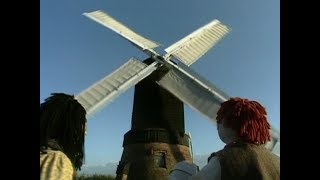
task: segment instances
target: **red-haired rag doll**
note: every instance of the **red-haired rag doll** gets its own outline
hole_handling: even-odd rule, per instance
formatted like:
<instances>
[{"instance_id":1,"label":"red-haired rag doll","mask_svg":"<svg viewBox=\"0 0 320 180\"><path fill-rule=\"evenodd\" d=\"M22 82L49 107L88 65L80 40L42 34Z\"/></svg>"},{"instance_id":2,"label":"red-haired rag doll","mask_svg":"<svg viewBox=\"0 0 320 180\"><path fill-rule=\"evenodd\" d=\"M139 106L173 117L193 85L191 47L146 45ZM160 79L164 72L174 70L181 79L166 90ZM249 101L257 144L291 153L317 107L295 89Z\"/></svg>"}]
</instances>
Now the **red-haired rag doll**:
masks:
<instances>
[{"instance_id":1,"label":"red-haired rag doll","mask_svg":"<svg viewBox=\"0 0 320 180\"><path fill-rule=\"evenodd\" d=\"M178 162L169 175L169 180L194 179L212 180L215 179L223 180L230 179L256 179L254 180L270 179L275 180L280 179L280 157L272 153L272 152L264 146L270 139L270 125L267 119L267 113L265 109L260 103L243 98L238 97L234 97L222 103L220 108L217 113L217 128L220 139L226 144L222 150L212 153L208 159L208 163L199 171L195 171L197 165L189 163L186 161Z\"/></svg>"}]
</instances>

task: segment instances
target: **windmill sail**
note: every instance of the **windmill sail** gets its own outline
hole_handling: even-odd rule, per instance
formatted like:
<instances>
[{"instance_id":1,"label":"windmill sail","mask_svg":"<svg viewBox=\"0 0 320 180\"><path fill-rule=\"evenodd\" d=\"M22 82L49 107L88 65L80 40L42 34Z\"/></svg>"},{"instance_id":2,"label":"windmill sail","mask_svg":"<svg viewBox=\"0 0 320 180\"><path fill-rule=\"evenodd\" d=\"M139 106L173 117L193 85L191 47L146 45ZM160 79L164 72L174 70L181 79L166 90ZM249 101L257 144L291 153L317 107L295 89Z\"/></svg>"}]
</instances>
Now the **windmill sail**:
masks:
<instances>
[{"instance_id":1,"label":"windmill sail","mask_svg":"<svg viewBox=\"0 0 320 180\"><path fill-rule=\"evenodd\" d=\"M169 47L165 49L167 57L171 55L181 61L188 66L189 66L197 60L202 56L210 49L230 31L228 27L223 24L218 20L214 20L198 29L189 35L180 40Z\"/></svg>"},{"instance_id":2,"label":"windmill sail","mask_svg":"<svg viewBox=\"0 0 320 180\"><path fill-rule=\"evenodd\" d=\"M199 112L215 122L216 120L216 116L222 102L227 100L231 97L225 93L201 76L187 67L179 66L179 67L171 63L166 65L171 66L171 70L158 81L157 82L160 86L164 88L170 92L183 102L189 106L193 109ZM280 133L278 130L271 126L271 141L266 145L271 151L277 143L281 144L280 143Z\"/></svg>"},{"instance_id":3,"label":"windmill sail","mask_svg":"<svg viewBox=\"0 0 320 180\"><path fill-rule=\"evenodd\" d=\"M134 58L131 58L128 62L124 64L112 73L94 84L76 96L76 98L83 106L87 112L87 116L91 115L110 102L128 89L136 84L144 78L153 72L156 68L157 63L153 63L149 65L149 66Z\"/></svg>"},{"instance_id":4,"label":"windmill sail","mask_svg":"<svg viewBox=\"0 0 320 180\"><path fill-rule=\"evenodd\" d=\"M273 150L274 149L276 145L278 145L280 149L280 132L273 127L271 125L271 141L266 144L266 147L271 150ZM277 152L275 153L279 153L281 152Z\"/></svg>"},{"instance_id":5,"label":"windmill sail","mask_svg":"<svg viewBox=\"0 0 320 180\"><path fill-rule=\"evenodd\" d=\"M179 67L171 64L171 70L158 81L157 83L193 109L199 112L215 122L216 120L216 115L221 103L229 99L231 97L219 89L214 85L189 68L187 67L179 66ZM281 144L280 143L280 132L271 126L271 141L265 146L271 150L272 150L277 143Z\"/></svg>"},{"instance_id":6,"label":"windmill sail","mask_svg":"<svg viewBox=\"0 0 320 180\"><path fill-rule=\"evenodd\" d=\"M196 61L221 40L230 30L227 26L223 24L218 20L214 20L202 27L165 49L167 53L164 57L164 59L169 59L172 57L174 57L181 61L188 66L189 66ZM140 48L145 52L150 55L160 55L152 49L157 48L160 44L156 42L146 38L135 32L108 14L100 10L88 13L84 13L84 15L93 20L112 30L131 42L136 46Z\"/></svg>"},{"instance_id":7,"label":"windmill sail","mask_svg":"<svg viewBox=\"0 0 320 180\"><path fill-rule=\"evenodd\" d=\"M216 112L217 112L219 108L221 103L228 100L229 96L227 95L212 84L193 71L189 68L183 68L182 66L176 67L178 66L172 66L171 70L157 82L161 86L166 89L186 104L192 108L198 111L209 118L215 120L216 116Z\"/></svg>"},{"instance_id":8,"label":"windmill sail","mask_svg":"<svg viewBox=\"0 0 320 180\"><path fill-rule=\"evenodd\" d=\"M99 81L81 93L76 97L85 108L89 116L103 106L115 98L123 92L146 77L163 64L170 67L170 71L161 78L157 83L170 92L190 107L198 111L210 119L215 120L217 112L221 103L229 99L229 96L209 82L193 71L188 67L202 56L222 39L230 30L228 27L217 20L212 21L165 49L167 53L163 57L153 50L160 45L159 44L138 34L103 11L99 10L83 14L93 20L114 31L151 56L156 61L149 65L147 65L135 59L131 59L125 64L110 75ZM276 129L272 128L272 141L269 147L273 148L276 142L280 142L280 135ZM177 66L169 60L174 57L182 62L187 66Z\"/></svg>"},{"instance_id":9,"label":"windmill sail","mask_svg":"<svg viewBox=\"0 0 320 180\"><path fill-rule=\"evenodd\" d=\"M84 13L84 15L93 20L112 30L118 34L131 42L135 45L139 47L143 50L153 51L152 50L152 49L159 46L160 44L144 37L135 32L108 14L100 10L88 13Z\"/></svg>"}]
</instances>

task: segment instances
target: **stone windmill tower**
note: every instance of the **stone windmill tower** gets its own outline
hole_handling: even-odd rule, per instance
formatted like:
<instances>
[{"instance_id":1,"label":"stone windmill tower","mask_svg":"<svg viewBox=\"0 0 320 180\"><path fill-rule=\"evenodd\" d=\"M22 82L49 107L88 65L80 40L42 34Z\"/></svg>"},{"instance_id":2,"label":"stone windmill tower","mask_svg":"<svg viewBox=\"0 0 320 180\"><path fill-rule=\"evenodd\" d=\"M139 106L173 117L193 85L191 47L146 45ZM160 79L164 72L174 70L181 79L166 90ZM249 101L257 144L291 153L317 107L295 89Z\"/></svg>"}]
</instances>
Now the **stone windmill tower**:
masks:
<instances>
[{"instance_id":1,"label":"stone windmill tower","mask_svg":"<svg viewBox=\"0 0 320 180\"><path fill-rule=\"evenodd\" d=\"M192 156L189 145L190 141L189 137L185 134L184 121L183 105L186 104L209 118L214 120L221 103L227 100L230 97L193 71L188 67L202 56L229 32L229 28L216 19L212 21L165 49L166 55L160 55L154 50L159 44L138 34L124 25L108 14L100 10L88 13L84 13L85 16L105 26L114 31L129 41L145 53L150 57L142 62L136 58L131 58L124 64L109 75L98 81L91 86L80 93L76 97L86 110L89 116L110 102L131 87L135 86L131 128L124 136L123 146L124 148L122 156L117 169L117 179L130 179L159 180L166 179L175 163L184 160L192 161ZM174 63L174 59L178 60L183 63Z\"/></svg>"},{"instance_id":2,"label":"stone windmill tower","mask_svg":"<svg viewBox=\"0 0 320 180\"><path fill-rule=\"evenodd\" d=\"M187 134L185 134L184 121L184 103L156 83L168 70L166 67L160 67L147 77L135 85L134 96L132 119L131 130L124 135L123 147L124 147L123 153L117 169L117 179L141 179L150 179L157 180L166 179L170 171L177 161L188 160L192 163L192 156L190 152L189 145L190 140ZM151 58L144 61L145 63L149 64L153 61Z\"/></svg>"}]
</instances>

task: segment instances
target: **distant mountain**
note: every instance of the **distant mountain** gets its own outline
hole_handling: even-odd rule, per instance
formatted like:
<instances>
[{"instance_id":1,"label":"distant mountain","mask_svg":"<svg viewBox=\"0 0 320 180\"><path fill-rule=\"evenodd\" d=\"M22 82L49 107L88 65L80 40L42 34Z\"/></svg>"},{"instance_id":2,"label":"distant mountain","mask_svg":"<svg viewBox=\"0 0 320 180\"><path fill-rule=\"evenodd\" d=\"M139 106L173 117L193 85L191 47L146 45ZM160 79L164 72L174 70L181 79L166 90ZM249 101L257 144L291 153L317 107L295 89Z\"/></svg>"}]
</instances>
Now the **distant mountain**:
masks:
<instances>
[{"instance_id":1,"label":"distant mountain","mask_svg":"<svg viewBox=\"0 0 320 180\"><path fill-rule=\"evenodd\" d=\"M194 162L198 167L199 165L199 169L200 169L206 165L207 163L208 157L211 155L209 154L204 154L200 155L194 155Z\"/></svg>"},{"instance_id":2,"label":"distant mountain","mask_svg":"<svg viewBox=\"0 0 320 180\"><path fill-rule=\"evenodd\" d=\"M83 166L80 172L77 173L80 175L92 175L96 174L103 175L111 175L116 176L116 170L118 163L114 163L108 163L104 165L83 165ZM210 155L211 154L203 154L201 155L194 155L194 163L198 165L200 170L202 168L207 164L207 160ZM273 152L279 156L280 156L280 145L278 146L276 146Z\"/></svg>"},{"instance_id":3,"label":"distant mountain","mask_svg":"<svg viewBox=\"0 0 320 180\"><path fill-rule=\"evenodd\" d=\"M116 176L116 170L118 163L108 163L104 165L82 165L84 166L80 169L82 170L77 173L80 175L92 175L96 174L103 175L111 175Z\"/></svg>"},{"instance_id":4,"label":"distant mountain","mask_svg":"<svg viewBox=\"0 0 320 180\"><path fill-rule=\"evenodd\" d=\"M81 169L82 170L77 173L80 175L92 175L96 174L107 175L111 175L116 176L116 170L118 163L108 163L104 165L83 165ZM207 162L207 157L208 159L209 155L195 155L194 158L194 163L195 163L199 166L200 170Z\"/></svg>"}]
</instances>

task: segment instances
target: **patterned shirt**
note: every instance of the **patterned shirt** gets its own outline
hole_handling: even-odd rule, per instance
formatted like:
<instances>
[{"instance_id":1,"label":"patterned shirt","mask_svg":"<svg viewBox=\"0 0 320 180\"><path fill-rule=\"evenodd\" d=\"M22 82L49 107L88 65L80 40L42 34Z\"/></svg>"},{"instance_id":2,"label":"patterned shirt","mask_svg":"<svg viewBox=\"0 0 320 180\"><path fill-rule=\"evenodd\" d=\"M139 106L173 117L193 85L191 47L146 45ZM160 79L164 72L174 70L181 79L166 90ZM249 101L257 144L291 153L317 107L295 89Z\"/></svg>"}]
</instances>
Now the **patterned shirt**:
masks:
<instances>
[{"instance_id":1,"label":"patterned shirt","mask_svg":"<svg viewBox=\"0 0 320 180\"><path fill-rule=\"evenodd\" d=\"M44 152L40 152L40 180L72 180L74 175L74 169L70 160L62 151L48 149Z\"/></svg>"}]
</instances>

